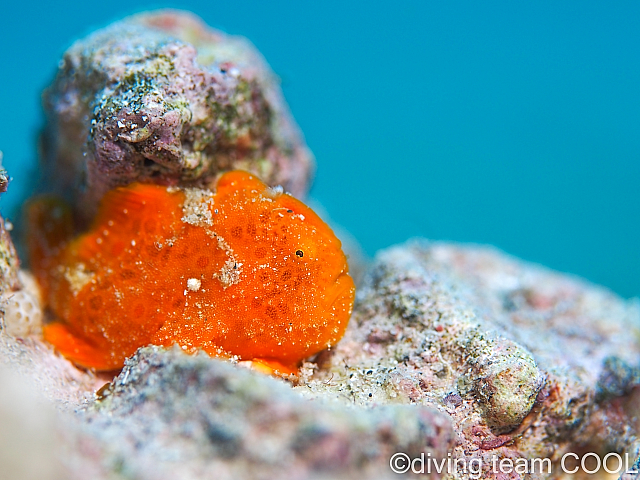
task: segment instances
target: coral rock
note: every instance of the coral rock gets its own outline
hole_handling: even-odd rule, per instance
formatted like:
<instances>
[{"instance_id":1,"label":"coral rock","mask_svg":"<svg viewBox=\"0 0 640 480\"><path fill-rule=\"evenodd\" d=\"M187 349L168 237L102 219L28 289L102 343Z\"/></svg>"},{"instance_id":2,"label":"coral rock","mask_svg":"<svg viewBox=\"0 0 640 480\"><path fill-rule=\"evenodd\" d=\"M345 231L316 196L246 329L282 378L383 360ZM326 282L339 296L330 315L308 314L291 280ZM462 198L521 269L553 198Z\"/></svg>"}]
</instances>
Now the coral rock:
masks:
<instances>
[{"instance_id":1,"label":"coral rock","mask_svg":"<svg viewBox=\"0 0 640 480\"><path fill-rule=\"evenodd\" d=\"M19 260L13 243L4 220L1 216L0 219L0 296L5 295L20 288L20 282L18 277L19 269Z\"/></svg>"},{"instance_id":2,"label":"coral rock","mask_svg":"<svg viewBox=\"0 0 640 480\"><path fill-rule=\"evenodd\" d=\"M409 403L437 407L450 413L461 442L454 450L454 457L467 463L476 458L490 466L493 456L517 459L547 458L557 463L565 452L586 451L636 453L640 426L635 418L640 400L640 346L636 338L640 322L638 303L624 301L607 291L510 258L492 249L441 244L412 243L382 251L367 274L357 295L353 317L345 336L329 357L308 364L298 389L308 397L330 396L363 406L396 403ZM489 469L483 478L495 478Z\"/></svg>"},{"instance_id":3,"label":"coral rock","mask_svg":"<svg viewBox=\"0 0 640 480\"><path fill-rule=\"evenodd\" d=\"M482 409L484 417L487 423L494 431L499 432L512 430L518 426L529 413L544 382L544 375L540 372L532 355L525 348L515 343L501 339L494 342L482 342L481 348L491 353L481 360L474 368L475 380L474 393Z\"/></svg>"},{"instance_id":4,"label":"coral rock","mask_svg":"<svg viewBox=\"0 0 640 480\"><path fill-rule=\"evenodd\" d=\"M214 478L358 478L379 479L396 478L388 466L392 454L402 452L413 458L425 451L435 458L451 458L454 468L443 478L506 478L491 470L494 459L528 460L549 458L553 467L530 477L513 471L508 478L559 478L562 454L569 452L627 452L637 458L640 402L640 348L636 339L640 326L638 302L622 300L604 289L516 260L489 248L414 243L382 251L364 277L344 340L302 365L296 386L205 356L189 356L176 349L142 348L127 364L114 382L93 397L92 392L106 381L75 368L35 338L15 339L0 332L0 361L33 382L65 415L75 408L74 422L67 421L61 445L71 478L199 479ZM479 476L460 469L474 461L484 466Z\"/></svg>"},{"instance_id":5,"label":"coral rock","mask_svg":"<svg viewBox=\"0 0 640 480\"><path fill-rule=\"evenodd\" d=\"M10 178L6 170L2 167L2 162L3 154L0 150L0 193L3 193L7 191L8 186L10 179Z\"/></svg>"},{"instance_id":6,"label":"coral rock","mask_svg":"<svg viewBox=\"0 0 640 480\"><path fill-rule=\"evenodd\" d=\"M60 193L78 195L76 204L85 218L90 218L100 197L111 188L137 181L177 185L209 186L222 171L244 169L256 174L269 185L280 184L297 196L304 196L308 187L312 165L311 156L285 104L275 76L253 46L242 37L233 37L207 27L195 16L182 12L162 11L133 16L95 33L73 45L65 54L54 83L45 92L44 103L48 121L42 140L44 169L48 185L55 185Z\"/></svg>"},{"instance_id":7,"label":"coral rock","mask_svg":"<svg viewBox=\"0 0 640 480\"><path fill-rule=\"evenodd\" d=\"M0 334L7 334L18 337L26 336L33 333L41 332L42 317L39 290L35 281L28 272L20 270L20 262L10 234L11 224L0 217ZM0 152L0 194L5 192L9 181L9 177L6 171L2 167L2 152Z\"/></svg>"},{"instance_id":8,"label":"coral rock","mask_svg":"<svg viewBox=\"0 0 640 480\"><path fill-rule=\"evenodd\" d=\"M203 356L187 356L177 348L166 351L158 347L142 348L128 361L123 371L103 394L103 398L84 414L96 438L109 442L120 439L110 455L121 458L122 467L138 479L204 478L231 479L241 478L302 479L395 478L388 466L389 458L399 450L413 456L427 451L435 460L445 458L456 441L447 415L431 408L396 405L366 410L323 401L312 402L299 396L282 381Z\"/></svg>"}]
</instances>

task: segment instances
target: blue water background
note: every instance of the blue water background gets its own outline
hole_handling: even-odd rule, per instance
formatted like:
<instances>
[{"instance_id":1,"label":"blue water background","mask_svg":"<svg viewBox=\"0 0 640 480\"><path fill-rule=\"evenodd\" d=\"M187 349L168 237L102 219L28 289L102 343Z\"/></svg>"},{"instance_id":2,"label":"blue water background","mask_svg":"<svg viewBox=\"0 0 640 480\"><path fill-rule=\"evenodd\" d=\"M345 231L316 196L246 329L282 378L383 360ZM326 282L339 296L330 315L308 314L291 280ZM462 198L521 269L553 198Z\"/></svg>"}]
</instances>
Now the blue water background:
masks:
<instances>
[{"instance_id":1,"label":"blue water background","mask_svg":"<svg viewBox=\"0 0 640 480\"><path fill-rule=\"evenodd\" d=\"M368 254L413 236L492 244L518 256L604 284L625 297L640 295L640 2L545 1L529 2L268 2L264 1L86 2L4 2L0 19L0 146L14 181L1 203L2 214L13 217L35 173L37 131L42 121L39 94L51 79L63 50L74 40L125 15L150 8L174 7L192 10L213 26L251 38L281 78L286 98L317 159L317 173L312 195L325 206L332 219L354 234Z\"/></svg>"}]
</instances>

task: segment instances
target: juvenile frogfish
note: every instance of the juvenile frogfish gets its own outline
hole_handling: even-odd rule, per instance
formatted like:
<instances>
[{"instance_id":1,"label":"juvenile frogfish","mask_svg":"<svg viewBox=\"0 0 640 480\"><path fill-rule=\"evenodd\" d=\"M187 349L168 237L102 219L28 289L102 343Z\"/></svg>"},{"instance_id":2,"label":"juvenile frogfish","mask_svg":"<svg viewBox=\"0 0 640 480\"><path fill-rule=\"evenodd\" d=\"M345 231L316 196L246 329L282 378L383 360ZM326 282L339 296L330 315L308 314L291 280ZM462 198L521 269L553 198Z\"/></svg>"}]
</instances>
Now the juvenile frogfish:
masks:
<instances>
[{"instance_id":1,"label":"juvenile frogfish","mask_svg":"<svg viewBox=\"0 0 640 480\"><path fill-rule=\"evenodd\" d=\"M33 202L27 210L27 221L31 229L28 242L32 266L54 320L44 327L44 337L63 355L80 366L101 370L118 369L141 345L178 346L191 354L200 348L212 356L232 356L287 373L293 373L301 360L333 345L342 337L352 311L355 289L339 239L311 209L279 188L270 188L249 173L238 171L223 174L213 191L135 183L106 193L90 230L73 239L71 213L59 200L43 199Z\"/></svg>"}]
</instances>

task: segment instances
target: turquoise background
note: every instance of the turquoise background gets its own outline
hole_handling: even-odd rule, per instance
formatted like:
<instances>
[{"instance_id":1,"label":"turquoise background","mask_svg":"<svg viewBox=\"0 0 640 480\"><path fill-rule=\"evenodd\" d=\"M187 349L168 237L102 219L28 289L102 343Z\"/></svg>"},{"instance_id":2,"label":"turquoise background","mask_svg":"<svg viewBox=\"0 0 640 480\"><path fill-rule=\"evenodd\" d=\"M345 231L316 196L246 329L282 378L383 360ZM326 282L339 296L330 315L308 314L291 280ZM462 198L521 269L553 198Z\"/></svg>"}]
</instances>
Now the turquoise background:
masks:
<instances>
[{"instance_id":1,"label":"turquoise background","mask_svg":"<svg viewBox=\"0 0 640 480\"><path fill-rule=\"evenodd\" d=\"M493 244L513 254L606 285L625 297L640 295L640 2L543 1L529 2L384 2L249 2L190 1L165 3L65 2L4 2L0 17L0 148L5 154L4 162L15 180L1 202L2 213L12 218L34 175L37 131L42 122L39 92L51 80L62 52L72 41L127 14L151 8L170 6L192 10L212 26L251 38L282 79L285 96L317 159L318 169L312 195L322 203L334 221L353 233L368 254L413 236Z\"/></svg>"}]
</instances>

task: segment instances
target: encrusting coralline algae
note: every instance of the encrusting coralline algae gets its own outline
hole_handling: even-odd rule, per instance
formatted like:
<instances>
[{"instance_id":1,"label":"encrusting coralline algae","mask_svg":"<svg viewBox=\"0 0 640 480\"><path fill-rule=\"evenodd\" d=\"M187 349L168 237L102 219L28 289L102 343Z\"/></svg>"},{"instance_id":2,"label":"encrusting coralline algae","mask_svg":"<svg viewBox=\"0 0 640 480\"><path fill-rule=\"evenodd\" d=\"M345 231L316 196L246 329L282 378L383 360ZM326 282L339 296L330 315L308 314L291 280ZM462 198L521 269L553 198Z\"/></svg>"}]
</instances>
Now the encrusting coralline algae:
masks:
<instances>
[{"instance_id":1,"label":"encrusting coralline algae","mask_svg":"<svg viewBox=\"0 0 640 480\"><path fill-rule=\"evenodd\" d=\"M81 214L89 218L94 214L97 202L108 189L136 181L142 181L172 185L209 187L220 173L236 169L247 170L271 185L281 184L296 196L303 196L308 188L313 164L312 157L282 97L277 79L261 56L246 39L227 35L203 25L198 18L185 12L167 11L130 17L77 42L66 52L54 82L45 92L44 101L47 123L42 136L42 161L46 182L41 188L66 194Z\"/></svg>"},{"instance_id":2,"label":"encrusting coralline algae","mask_svg":"<svg viewBox=\"0 0 640 480\"><path fill-rule=\"evenodd\" d=\"M640 308L637 301L624 301L602 288L517 260L491 248L416 241L383 250L363 274L350 324L342 341L304 362L296 378L285 382L203 354L189 356L175 348L146 347L138 351L115 378L77 369L40 340L37 329L20 330L13 316L5 314L0 339L0 362L26 380L58 413L44 413L41 438L48 438L56 458L42 456L48 449L21 450L24 466L38 458L51 468L38 479L304 479L397 478L388 465L395 452L456 464L442 478L469 479L561 478L559 461L566 452L629 453L633 461L638 456L640 423ZM45 95L47 125L43 138L43 168L47 181L40 190L66 193L80 218L90 219L102 195L112 187L139 180L196 189L212 186L221 172L237 168L248 169L274 188L278 183L299 196L307 191L312 160L265 62L246 41L207 29L191 15L172 11L135 16L98 32L70 47L54 82ZM38 295L20 266L7 231L0 227L0 269L3 298L21 292ZM552 472L494 472L494 459L545 459L552 461ZM9 452L15 435L0 429L0 452ZM33 404L21 402L24 418L35 417ZM31 478L26 468L10 473L15 480ZM200 291L192 277L184 279L183 288ZM15 405L0 401L0 416ZM15 385L4 369L0 374L7 385ZM465 470L473 461L481 470Z\"/></svg>"}]
</instances>

